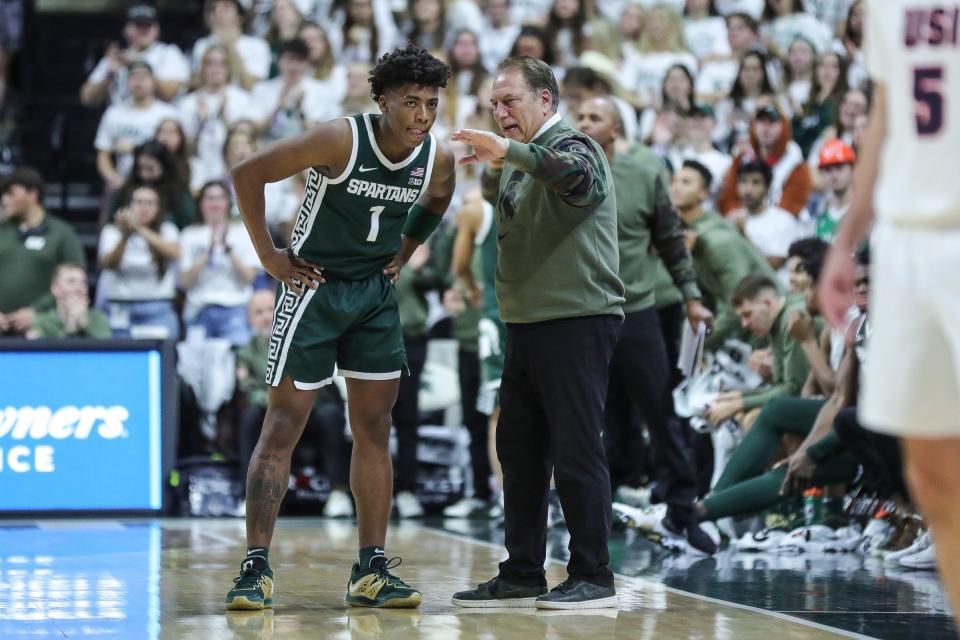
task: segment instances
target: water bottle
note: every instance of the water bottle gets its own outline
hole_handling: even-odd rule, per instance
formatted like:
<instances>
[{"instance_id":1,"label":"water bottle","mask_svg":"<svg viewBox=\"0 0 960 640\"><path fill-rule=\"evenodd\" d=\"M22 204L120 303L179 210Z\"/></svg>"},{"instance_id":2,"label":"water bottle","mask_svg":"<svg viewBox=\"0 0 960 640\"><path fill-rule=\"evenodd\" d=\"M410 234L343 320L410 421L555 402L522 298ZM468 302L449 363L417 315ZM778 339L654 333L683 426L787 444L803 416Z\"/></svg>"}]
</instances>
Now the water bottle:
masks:
<instances>
[{"instance_id":1,"label":"water bottle","mask_svg":"<svg viewBox=\"0 0 960 640\"><path fill-rule=\"evenodd\" d=\"M804 517L806 526L811 526L817 524L822 524L824 519L824 505L825 493L822 488L815 487L806 490L803 494L804 498Z\"/></svg>"}]
</instances>

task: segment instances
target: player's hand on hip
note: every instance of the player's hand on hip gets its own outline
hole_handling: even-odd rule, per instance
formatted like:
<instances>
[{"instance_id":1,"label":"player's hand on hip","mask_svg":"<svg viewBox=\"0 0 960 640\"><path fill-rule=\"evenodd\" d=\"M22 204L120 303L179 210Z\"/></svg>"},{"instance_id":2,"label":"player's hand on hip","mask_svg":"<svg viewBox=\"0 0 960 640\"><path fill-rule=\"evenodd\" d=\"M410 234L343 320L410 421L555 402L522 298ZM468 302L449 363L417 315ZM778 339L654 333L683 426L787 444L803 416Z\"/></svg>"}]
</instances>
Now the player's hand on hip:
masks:
<instances>
[{"instance_id":1,"label":"player's hand on hip","mask_svg":"<svg viewBox=\"0 0 960 640\"><path fill-rule=\"evenodd\" d=\"M509 140L491 132L470 129L455 130L451 135L451 140L463 142L474 149L473 153L462 158L458 162L459 166L479 162L490 162L505 157L509 146Z\"/></svg>"},{"instance_id":2,"label":"player's hand on hip","mask_svg":"<svg viewBox=\"0 0 960 640\"><path fill-rule=\"evenodd\" d=\"M829 251L822 271L817 293L821 312L831 325L838 328L843 327L845 314L854 304L854 290L856 267L852 254L838 246L833 246Z\"/></svg>"},{"instance_id":3,"label":"player's hand on hip","mask_svg":"<svg viewBox=\"0 0 960 640\"><path fill-rule=\"evenodd\" d=\"M402 259L400 255L398 254L390 261L383 270L383 273L389 278L391 283L395 285L398 280L400 272L407 262L408 261Z\"/></svg>"},{"instance_id":4,"label":"player's hand on hip","mask_svg":"<svg viewBox=\"0 0 960 640\"><path fill-rule=\"evenodd\" d=\"M265 270L272 276L285 284L298 296L302 296L308 287L315 289L325 281L323 274L324 267L311 262L295 255L291 248L285 249L276 249L262 261Z\"/></svg>"}]
</instances>

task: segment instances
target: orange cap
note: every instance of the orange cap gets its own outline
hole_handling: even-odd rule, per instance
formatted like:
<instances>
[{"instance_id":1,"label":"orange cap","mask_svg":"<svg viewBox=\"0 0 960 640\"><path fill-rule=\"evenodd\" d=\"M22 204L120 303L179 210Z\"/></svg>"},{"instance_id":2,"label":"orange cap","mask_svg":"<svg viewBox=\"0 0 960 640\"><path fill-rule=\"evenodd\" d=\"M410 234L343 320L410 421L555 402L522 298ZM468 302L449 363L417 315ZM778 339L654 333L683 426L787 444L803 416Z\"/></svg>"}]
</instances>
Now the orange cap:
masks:
<instances>
[{"instance_id":1,"label":"orange cap","mask_svg":"<svg viewBox=\"0 0 960 640\"><path fill-rule=\"evenodd\" d=\"M852 148L839 139L832 139L824 144L819 155L819 167L823 167L840 164L856 163L856 154Z\"/></svg>"}]
</instances>

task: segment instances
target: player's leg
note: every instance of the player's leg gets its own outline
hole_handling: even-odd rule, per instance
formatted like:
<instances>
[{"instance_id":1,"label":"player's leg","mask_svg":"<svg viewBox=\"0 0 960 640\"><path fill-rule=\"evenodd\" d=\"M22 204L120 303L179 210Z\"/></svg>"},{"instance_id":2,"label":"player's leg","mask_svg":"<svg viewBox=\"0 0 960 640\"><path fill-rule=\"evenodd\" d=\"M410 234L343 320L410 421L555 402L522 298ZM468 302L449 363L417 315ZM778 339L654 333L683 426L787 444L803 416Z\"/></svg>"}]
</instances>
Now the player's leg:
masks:
<instances>
[{"instance_id":1,"label":"player's leg","mask_svg":"<svg viewBox=\"0 0 960 640\"><path fill-rule=\"evenodd\" d=\"M960 467L957 463L960 458L960 438L908 438L904 439L906 459L906 474L913 497L930 526L937 550L937 562L955 614L960 611L960 511L957 507L960 496Z\"/></svg>"},{"instance_id":2,"label":"player's leg","mask_svg":"<svg viewBox=\"0 0 960 640\"><path fill-rule=\"evenodd\" d=\"M336 284L328 284L318 290L310 289L302 296L297 295L284 285L278 287L278 297L268 351L266 382L269 386L264 422L248 468L246 506L247 554L241 566L241 574L227 596L227 608L232 609L259 609L272 606L273 574L269 566L269 549L280 504L287 489L292 452L303 432L314 403L317 389L332 381L336 348L340 333L335 320L331 315L328 298Z\"/></svg>"},{"instance_id":3,"label":"player's leg","mask_svg":"<svg viewBox=\"0 0 960 640\"><path fill-rule=\"evenodd\" d=\"M382 549L385 545L386 531L392 502L393 470L389 447L389 439L391 424L391 411L398 394L400 379L370 380L347 378L348 411L353 440L350 475L350 486L356 502L360 548L375 547Z\"/></svg>"},{"instance_id":4,"label":"player's leg","mask_svg":"<svg viewBox=\"0 0 960 640\"><path fill-rule=\"evenodd\" d=\"M340 374L347 379L348 413L354 440L350 474L350 482L357 509L360 549L358 562L353 565L345 600L351 606L406 608L419 606L422 595L389 571L399 564L387 559L384 547L393 491L393 472L389 450L389 435L392 422L391 413L397 398L401 374L407 366L395 290L386 278L379 275L366 280L351 283L348 298L356 312L355 321L343 335L339 345L337 360Z\"/></svg>"},{"instance_id":5,"label":"player's leg","mask_svg":"<svg viewBox=\"0 0 960 640\"><path fill-rule=\"evenodd\" d=\"M259 439L251 457L247 473L246 516L247 542L247 554L241 566L241 573L226 598L227 608L233 610L255 610L271 607L273 603L273 573L269 566L269 550L280 504L287 490L292 452L302 433L315 399L316 391L298 390L290 377L286 377L279 385L269 389L267 409Z\"/></svg>"},{"instance_id":6,"label":"player's leg","mask_svg":"<svg viewBox=\"0 0 960 640\"><path fill-rule=\"evenodd\" d=\"M268 389L268 405L260 436L250 461L247 474L247 496L246 519L248 547L269 547L280 504L287 490L292 452L302 434L316 397L316 390L303 391L296 388L292 379L288 376L277 386Z\"/></svg>"}]
</instances>

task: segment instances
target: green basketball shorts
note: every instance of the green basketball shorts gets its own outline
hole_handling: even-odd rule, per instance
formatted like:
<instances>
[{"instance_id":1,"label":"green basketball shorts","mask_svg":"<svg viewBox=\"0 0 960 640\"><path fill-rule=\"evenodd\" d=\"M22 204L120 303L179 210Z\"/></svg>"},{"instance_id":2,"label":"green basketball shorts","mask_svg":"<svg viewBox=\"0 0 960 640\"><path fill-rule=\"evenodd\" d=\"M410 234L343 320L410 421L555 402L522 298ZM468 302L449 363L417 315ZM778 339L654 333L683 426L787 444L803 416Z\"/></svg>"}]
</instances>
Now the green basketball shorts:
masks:
<instances>
[{"instance_id":1,"label":"green basketball shorts","mask_svg":"<svg viewBox=\"0 0 960 640\"><path fill-rule=\"evenodd\" d=\"M499 404L499 393L500 383L504 366L506 330L502 322L497 315L487 314L479 321L479 347L478 351L481 367L481 387L478 398L477 410L486 415L491 415L494 409Z\"/></svg>"},{"instance_id":2,"label":"green basketball shorts","mask_svg":"<svg viewBox=\"0 0 960 640\"><path fill-rule=\"evenodd\" d=\"M378 273L364 280L342 280L326 275L326 282L298 297L283 283L279 284L268 353L266 381L270 386L278 386L285 377L290 375L297 389L306 390L317 389L331 382L334 375L357 379L382 380L398 378L407 367L395 287L384 274Z\"/></svg>"}]
</instances>

